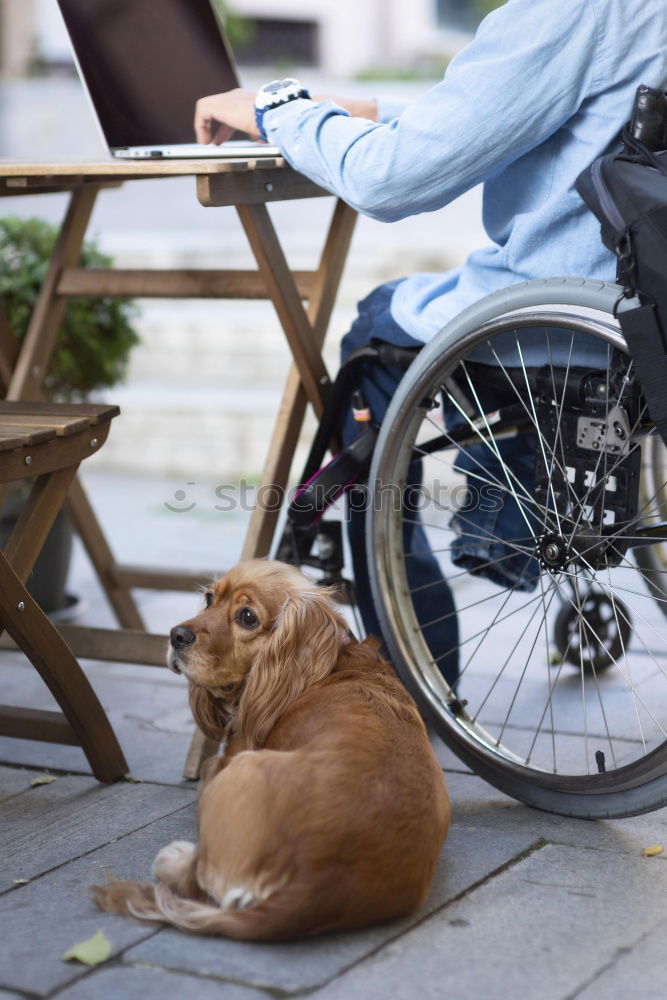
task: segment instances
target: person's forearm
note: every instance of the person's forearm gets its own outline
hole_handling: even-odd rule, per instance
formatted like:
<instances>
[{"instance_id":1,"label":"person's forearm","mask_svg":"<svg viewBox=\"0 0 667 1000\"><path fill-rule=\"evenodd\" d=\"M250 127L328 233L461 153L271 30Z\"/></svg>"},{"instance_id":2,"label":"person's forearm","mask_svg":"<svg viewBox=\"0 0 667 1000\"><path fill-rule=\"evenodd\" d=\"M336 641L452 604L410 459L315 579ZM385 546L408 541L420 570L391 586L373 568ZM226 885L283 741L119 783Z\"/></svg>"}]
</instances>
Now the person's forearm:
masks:
<instances>
[{"instance_id":1,"label":"person's forearm","mask_svg":"<svg viewBox=\"0 0 667 1000\"><path fill-rule=\"evenodd\" d=\"M375 99L348 98L343 98L331 95L312 95L312 99L317 102L327 100L331 100L348 112L351 117L361 118L375 122L378 122L378 106Z\"/></svg>"}]
</instances>

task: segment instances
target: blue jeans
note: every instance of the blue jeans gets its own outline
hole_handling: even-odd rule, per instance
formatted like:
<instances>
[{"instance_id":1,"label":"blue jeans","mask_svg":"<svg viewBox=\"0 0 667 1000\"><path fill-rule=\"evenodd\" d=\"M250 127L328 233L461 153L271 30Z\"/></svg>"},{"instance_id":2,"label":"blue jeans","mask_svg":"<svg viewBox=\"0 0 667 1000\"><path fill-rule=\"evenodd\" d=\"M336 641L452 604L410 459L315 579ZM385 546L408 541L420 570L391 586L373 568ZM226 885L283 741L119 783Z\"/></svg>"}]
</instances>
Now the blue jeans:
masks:
<instances>
[{"instance_id":1,"label":"blue jeans","mask_svg":"<svg viewBox=\"0 0 667 1000\"><path fill-rule=\"evenodd\" d=\"M490 510L480 506L453 514L451 526L456 535L452 550L452 561L463 568L488 578L501 585L532 590L538 577L535 561L503 547L503 540L523 540L529 534L524 516L512 497L498 489L498 498ZM457 682L459 633L454 598L420 522L419 511L406 505L403 531L404 551L411 554L405 563L409 588L415 591L414 608L432 655L448 683L453 686ZM391 282L378 288L359 304L359 314L340 345L342 362L354 351L378 340L400 347L423 347L394 322L390 310L391 298L398 282ZM382 636L371 594L366 553L365 512L348 503L347 524L359 607L367 633ZM381 423L404 372L400 367L367 364L363 367L359 386L376 422ZM469 483L474 486L481 476L506 488L506 480L500 471L500 463L483 444L458 452L457 469L470 474ZM535 442L525 436L499 444L500 452L526 490L532 495ZM423 462L414 459L408 470L407 487L421 487ZM343 423L343 441L346 445L360 432L349 409ZM459 414L447 412L448 428L456 426ZM492 408L491 393L488 400L482 396L483 405Z\"/></svg>"}]
</instances>

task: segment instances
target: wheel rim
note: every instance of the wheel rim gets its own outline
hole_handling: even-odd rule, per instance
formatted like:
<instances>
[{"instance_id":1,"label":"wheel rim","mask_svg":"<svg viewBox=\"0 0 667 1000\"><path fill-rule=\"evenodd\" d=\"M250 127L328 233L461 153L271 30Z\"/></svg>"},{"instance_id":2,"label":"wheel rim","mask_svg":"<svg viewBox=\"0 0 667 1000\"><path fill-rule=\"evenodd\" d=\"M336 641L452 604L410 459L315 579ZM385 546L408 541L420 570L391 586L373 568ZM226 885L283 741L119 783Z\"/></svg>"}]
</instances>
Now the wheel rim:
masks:
<instances>
[{"instance_id":1,"label":"wheel rim","mask_svg":"<svg viewBox=\"0 0 667 1000\"><path fill-rule=\"evenodd\" d=\"M587 532L588 549L578 536L576 559L568 562L567 549L591 497L580 492L572 497L574 533L564 530L556 499L548 496L541 504L523 494L510 466L502 486L524 512L531 547L516 539L512 549L542 562L532 595L477 580L464 601L459 593L461 676L455 692L443 680L437 661L419 623L405 567L412 553L404 552L404 512L374 505L372 532L377 594L384 622L392 623L387 639L398 668L415 693L444 722L458 746L476 760L557 791L594 793L640 785L664 770L667 735L667 671L664 666L667 631L628 550L623 552L616 566L610 557L592 559L593 540ZM516 329L516 352L530 386L524 330L543 327L544 356L553 358L569 344L570 361L582 346L581 336L593 334L609 360L626 349L616 327L609 322L546 310L516 312L463 337L446 355L432 362L393 417L375 472L379 484L394 481L404 488L410 463L423 438L448 432L420 403L442 391L450 407L462 409L455 393L464 385L478 412L484 410L466 373L480 349L506 344ZM606 640L582 612L592 587L603 593L614 620L608 627L622 651L602 670L591 652L595 642ZM446 523L455 509L435 503L423 519L429 541L450 580L460 588L467 574L450 564L451 530ZM579 620L579 670L566 666L571 649L555 651L551 630L561 607L568 607ZM638 504L646 521L658 521L664 508L665 484L662 465L652 460L653 481L645 485ZM526 390L522 401L544 462L554 471L558 466L558 437L546 440ZM616 471L622 471L622 462L608 453L609 437L595 467L607 491ZM632 451L654 449L653 436L642 446L638 433L645 420L644 411L632 421ZM620 522L611 548L622 547L620 536L635 530ZM477 419L489 442L493 439L491 424ZM635 637L628 643L628 617L635 619ZM545 539L538 545L534 521L540 521ZM612 532L599 528L597 535L606 540ZM633 366L625 353L629 383ZM612 398L608 394L607 416L612 413ZM435 454L424 460L431 464L440 457Z\"/></svg>"}]
</instances>

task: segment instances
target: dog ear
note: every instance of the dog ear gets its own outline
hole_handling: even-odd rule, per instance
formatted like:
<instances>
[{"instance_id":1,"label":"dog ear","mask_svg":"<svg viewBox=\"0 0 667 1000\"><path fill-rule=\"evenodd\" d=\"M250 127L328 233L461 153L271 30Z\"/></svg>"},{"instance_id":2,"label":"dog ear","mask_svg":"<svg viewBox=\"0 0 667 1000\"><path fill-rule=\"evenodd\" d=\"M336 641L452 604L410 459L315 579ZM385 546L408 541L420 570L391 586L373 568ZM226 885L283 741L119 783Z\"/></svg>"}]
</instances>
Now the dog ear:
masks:
<instances>
[{"instance_id":1,"label":"dog ear","mask_svg":"<svg viewBox=\"0 0 667 1000\"><path fill-rule=\"evenodd\" d=\"M249 748L262 747L276 722L289 706L309 687L328 676L334 669L347 634L346 624L336 611L326 591L312 587L287 599L276 620L272 633L251 666L240 703L237 725Z\"/></svg>"},{"instance_id":2,"label":"dog ear","mask_svg":"<svg viewBox=\"0 0 667 1000\"><path fill-rule=\"evenodd\" d=\"M227 727L232 717L232 710L230 706L220 699L213 696L209 691L204 688L189 684L188 696L191 710L194 718L200 730L208 737L219 742L223 739Z\"/></svg>"}]
</instances>

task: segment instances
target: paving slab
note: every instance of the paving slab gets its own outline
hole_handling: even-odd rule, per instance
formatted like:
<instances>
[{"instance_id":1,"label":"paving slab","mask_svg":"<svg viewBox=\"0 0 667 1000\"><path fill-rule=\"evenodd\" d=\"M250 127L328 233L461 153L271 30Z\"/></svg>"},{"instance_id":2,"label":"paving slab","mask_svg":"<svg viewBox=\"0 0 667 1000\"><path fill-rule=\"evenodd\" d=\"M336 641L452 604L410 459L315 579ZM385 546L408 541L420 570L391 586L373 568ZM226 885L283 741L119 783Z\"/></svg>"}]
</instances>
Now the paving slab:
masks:
<instances>
[{"instance_id":1,"label":"paving slab","mask_svg":"<svg viewBox=\"0 0 667 1000\"><path fill-rule=\"evenodd\" d=\"M104 881L108 871L122 878L140 878L149 873L153 859L161 847L175 839L192 839L195 827L195 807L191 805L53 871L25 885L20 886L0 898L0 925L2 929L0 952L0 988L22 991L41 997L62 986L72 983L88 973L87 968L76 963L62 961L61 955L78 942L88 939L99 930L103 931L112 945L111 959L148 936L161 933L154 926L100 912L88 897L87 886Z\"/></svg>"},{"instance_id":2,"label":"paving slab","mask_svg":"<svg viewBox=\"0 0 667 1000\"><path fill-rule=\"evenodd\" d=\"M642 859L626 858L621 866L615 856L588 849L545 845L439 912L315 994L318 1000L347 1000L351 997L384 1000L389 993L393 1000L440 1000L444 994L450 1000L470 1000L471 995L497 999L515 996L545 1000L561 1000L572 995L623 948L630 948L664 919L664 900L667 887L667 865L659 862L648 865ZM655 998L663 989L656 980Z\"/></svg>"},{"instance_id":3,"label":"paving slab","mask_svg":"<svg viewBox=\"0 0 667 1000\"><path fill-rule=\"evenodd\" d=\"M253 986L290 991L312 988L326 981L384 944L405 932L408 928L529 848L533 841L529 831L505 836L490 831L453 829L447 841L429 899L423 908L411 918L352 934L330 935L313 940L261 945L220 939L212 943L210 939L185 935L174 930L166 930L132 949L123 957L127 960L233 979Z\"/></svg>"},{"instance_id":4,"label":"paving slab","mask_svg":"<svg viewBox=\"0 0 667 1000\"><path fill-rule=\"evenodd\" d=\"M195 726L188 706L186 683L165 669L84 661L83 666L107 714L127 760L130 773L146 781L182 783L182 771ZM80 747L54 745L26 740L0 738L0 762L90 774L90 767ZM2 653L0 657L3 670L3 700L5 704L28 705L34 708L52 710L57 707L50 693L34 669L16 654Z\"/></svg>"},{"instance_id":5,"label":"paving slab","mask_svg":"<svg viewBox=\"0 0 667 1000\"><path fill-rule=\"evenodd\" d=\"M0 891L13 888L15 878L33 879L38 875L171 813L194 801L195 790L156 785L119 782L112 786L101 786L93 779L77 776L62 776L52 783L33 788L7 801L0 812L0 837L5 844L0 861Z\"/></svg>"},{"instance_id":6,"label":"paving slab","mask_svg":"<svg viewBox=\"0 0 667 1000\"><path fill-rule=\"evenodd\" d=\"M35 772L27 769L4 767L0 767L0 803L19 794L31 788L31 782L36 776Z\"/></svg>"},{"instance_id":7,"label":"paving slab","mask_svg":"<svg viewBox=\"0 0 667 1000\"><path fill-rule=\"evenodd\" d=\"M452 805L453 819L457 826L490 829L507 832L531 829L536 839L541 837L548 841L575 846L583 846L640 857L644 847L662 843L667 851L667 808L638 816L614 820L579 820L548 813L522 805L491 786L478 776L462 774L446 774ZM658 860L667 861L667 853Z\"/></svg>"},{"instance_id":8,"label":"paving slab","mask_svg":"<svg viewBox=\"0 0 667 1000\"><path fill-rule=\"evenodd\" d=\"M631 949L621 948L611 961L604 967L582 991L577 993L576 1000L626 1000L630 997L634 1000L654 1000L665 993L665 983L667 979L667 954L665 950L665 938L667 926L663 923L636 943Z\"/></svg>"},{"instance_id":9,"label":"paving slab","mask_svg":"<svg viewBox=\"0 0 667 1000\"><path fill-rule=\"evenodd\" d=\"M267 994L232 983L158 969L135 968L130 965L108 969L99 969L73 985L56 994L58 1000L138 1000L165 1000L171 998L195 997L200 1000L265 1000Z\"/></svg>"}]
</instances>

